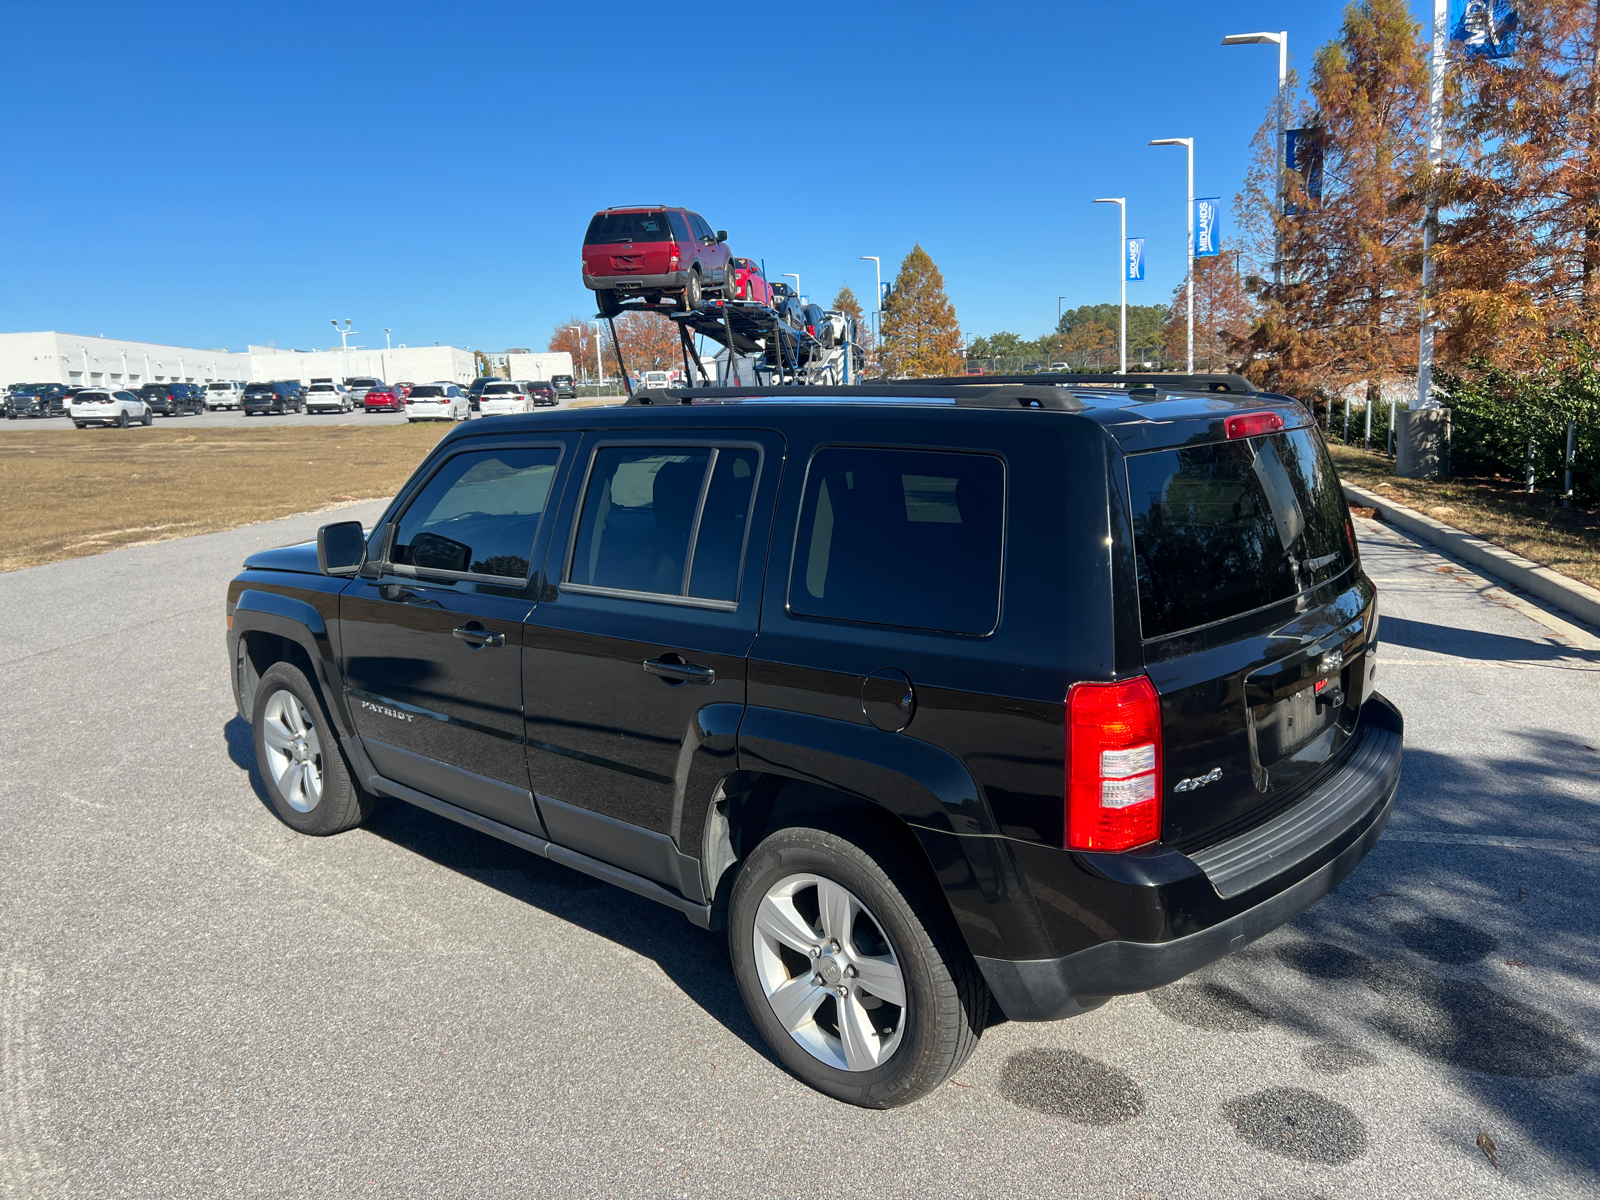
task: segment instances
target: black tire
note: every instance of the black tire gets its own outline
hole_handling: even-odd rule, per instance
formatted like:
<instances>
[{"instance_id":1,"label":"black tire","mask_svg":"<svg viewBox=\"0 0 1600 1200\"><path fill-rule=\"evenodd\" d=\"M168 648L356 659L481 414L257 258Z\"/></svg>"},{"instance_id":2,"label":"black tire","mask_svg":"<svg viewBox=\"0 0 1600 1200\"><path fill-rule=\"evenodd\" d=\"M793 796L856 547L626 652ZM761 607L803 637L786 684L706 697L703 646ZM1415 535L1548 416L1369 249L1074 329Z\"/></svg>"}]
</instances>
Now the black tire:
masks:
<instances>
[{"instance_id":1,"label":"black tire","mask_svg":"<svg viewBox=\"0 0 1600 1200\"><path fill-rule=\"evenodd\" d=\"M697 269L691 269L686 283L683 300L685 311L693 311L699 308L703 300L703 291L700 273Z\"/></svg>"},{"instance_id":2,"label":"black tire","mask_svg":"<svg viewBox=\"0 0 1600 1200\"><path fill-rule=\"evenodd\" d=\"M130 424L126 410L121 410L118 414L116 422L117 426L121 429L127 429Z\"/></svg>"},{"instance_id":3,"label":"black tire","mask_svg":"<svg viewBox=\"0 0 1600 1200\"><path fill-rule=\"evenodd\" d=\"M141 419L141 424L146 427L151 427L154 422L153 413L147 406Z\"/></svg>"},{"instance_id":4,"label":"black tire","mask_svg":"<svg viewBox=\"0 0 1600 1200\"><path fill-rule=\"evenodd\" d=\"M621 304L614 289L605 288L595 291L597 306L599 315L604 318L613 318L621 313Z\"/></svg>"},{"instance_id":5,"label":"black tire","mask_svg":"<svg viewBox=\"0 0 1600 1200\"><path fill-rule=\"evenodd\" d=\"M87 422L75 420L74 423L77 429L81 430L87 428Z\"/></svg>"},{"instance_id":6,"label":"black tire","mask_svg":"<svg viewBox=\"0 0 1600 1200\"><path fill-rule=\"evenodd\" d=\"M300 669L287 662L277 662L262 674L256 689L252 720L253 740L259 771L270 801L279 819L302 834L325 837L361 825L375 807L375 799L353 780L334 731L317 692ZM321 775L321 795L317 803L306 811L297 810L279 786L269 755L282 752L268 751L265 731L269 706L281 691L290 694L309 717L320 752L315 756Z\"/></svg>"},{"instance_id":7,"label":"black tire","mask_svg":"<svg viewBox=\"0 0 1600 1200\"><path fill-rule=\"evenodd\" d=\"M971 1055L986 1022L990 1001L988 989L958 930L946 902L909 834L864 823L840 824L836 830L791 826L765 838L742 864L730 895L728 929L734 974L752 1018L773 1051L802 1082L836 1099L865 1107L886 1108L909 1103L940 1086ZM904 979L905 995L899 1044L879 1066L849 1072L826 1064L801 1045L779 1021L761 983L754 942L756 914L769 890L794 874L813 874L831 880L858 897L887 941Z\"/></svg>"}]
</instances>

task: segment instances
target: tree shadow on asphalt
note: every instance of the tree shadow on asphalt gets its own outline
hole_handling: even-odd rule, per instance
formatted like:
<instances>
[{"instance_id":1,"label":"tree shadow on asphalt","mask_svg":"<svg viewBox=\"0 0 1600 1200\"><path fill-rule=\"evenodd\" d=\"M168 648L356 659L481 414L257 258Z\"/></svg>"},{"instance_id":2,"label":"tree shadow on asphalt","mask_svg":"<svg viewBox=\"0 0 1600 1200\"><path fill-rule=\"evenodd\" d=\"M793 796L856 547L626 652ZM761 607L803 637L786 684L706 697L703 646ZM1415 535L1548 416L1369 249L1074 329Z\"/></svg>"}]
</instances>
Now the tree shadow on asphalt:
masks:
<instances>
[{"instance_id":1,"label":"tree shadow on asphalt","mask_svg":"<svg viewBox=\"0 0 1600 1200\"><path fill-rule=\"evenodd\" d=\"M1521 745L1521 754L1457 756L1407 747L1404 752L1400 790L1392 828L1398 832L1416 828L1456 833L1593 842L1600 811L1600 741L1584 741L1580 735L1545 729L1512 729L1504 734Z\"/></svg>"},{"instance_id":2,"label":"tree shadow on asphalt","mask_svg":"<svg viewBox=\"0 0 1600 1200\"><path fill-rule=\"evenodd\" d=\"M706 1012L775 1066L783 1067L751 1022L732 974L725 933L702 930L665 907L400 800L384 798L362 829L497 891L615 943L657 963L669 979ZM277 821L256 761L251 726L236 716L223 727L230 760L246 773L259 802Z\"/></svg>"},{"instance_id":3,"label":"tree shadow on asphalt","mask_svg":"<svg viewBox=\"0 0 1600 1200\"><path fill-rule=\"evenodd\" d=\"M1456 658L1493 662L1512 661L1552 662L1565 659L1585 664L1600 664L1600 652L1524 638L1437 624L1384 614L1379 625L1379 644L1434 652Z\"/></svg>"}]
</instances>

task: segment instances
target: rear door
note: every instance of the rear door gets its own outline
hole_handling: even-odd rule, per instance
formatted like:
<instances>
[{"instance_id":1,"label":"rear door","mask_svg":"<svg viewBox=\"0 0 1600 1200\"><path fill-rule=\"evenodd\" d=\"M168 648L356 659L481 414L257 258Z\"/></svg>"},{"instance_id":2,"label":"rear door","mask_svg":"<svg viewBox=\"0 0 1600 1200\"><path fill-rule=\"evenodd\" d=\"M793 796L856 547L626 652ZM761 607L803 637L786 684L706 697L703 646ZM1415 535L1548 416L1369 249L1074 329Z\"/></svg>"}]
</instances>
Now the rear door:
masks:
<instances>
[{"instance_id":1,"label":"rear door","mask_svg":"<svg viewBox=\"0 0 1600 1200\"><path fill-rule=\"evenodd\" d=\"M1314 426L1128 454L1126 467L1135 549L1140 620L1147 671L1161 696L1165 753L1163 839L1183 850L1197 849L1242 832L1293 803L1328 772L1352 737L1366 692L1365 662L1375 614L1375 591L1362 572L1343 495L1329 455Z\"/></svg>"},{"instance_id":2,"label":"rear door","mask_svg":"<svg viewBox=\"0 0 1600 1200\"><path fill-rule=\"evenodd\" d=\"M757 631L771 506L782 466L783 440L773 433L699 434L688 436L589 437L583 448L584 473L568 491L545 572L559 587L545 590L525 629L524 684L530 775L553 840L673 887L688 886L677 874L676 850L697 858L699 846L674 847L676 782L707 730L721 730L731 772L734 731L745 701L745 657Z\"/></svg>"},{"instance_id":3,"label":"rear door","mask_svg":"<svg viewBox=\"0 0 1600 1200\"><path fill-rule=\"evenodd\" d=\"M491 448L464 448L440 461L380 536L381 564L375 577L357 577L340 599L341 653L350 708L363 745L380 775L527 832L543 833L528 786L521 715L522 621L533 603L530 577L549 496L567 445L554 439L535 442L508 441Z\"/></svg>"}]
</instances>

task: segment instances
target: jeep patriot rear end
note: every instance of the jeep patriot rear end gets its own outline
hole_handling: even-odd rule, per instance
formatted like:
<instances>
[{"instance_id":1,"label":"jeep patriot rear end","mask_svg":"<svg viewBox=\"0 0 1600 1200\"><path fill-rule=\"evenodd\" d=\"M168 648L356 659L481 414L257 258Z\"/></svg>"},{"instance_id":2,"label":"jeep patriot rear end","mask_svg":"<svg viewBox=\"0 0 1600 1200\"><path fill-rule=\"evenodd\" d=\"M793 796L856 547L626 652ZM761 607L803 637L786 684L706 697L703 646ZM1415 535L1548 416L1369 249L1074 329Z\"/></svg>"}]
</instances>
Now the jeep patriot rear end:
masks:
<instances>
[{"instance_id":1,"label":"jeep patriot rear end","mask_svg":"<svg viewBox=\"0 0 1600 1200\"><path fill-rule=\"evenodd\" d=\"M831 1096L872 1107L904 1103L940 1084L975 1046L992 995L1013 1020L1057 1019L1175 979L1256 939L1312 905L1355 868L1386 825L1400 774L1401 714L1372 689L1378 613L1332 464L1305 407L1224 376L1147 386L1092 387L1062 378L1019 384L977 379L848 388L641 392L626 407L531 414L461 427L438 444L369 535L352 522L324 527L316 544L254 554L228 592L234 682L275 810L298 831L328 834L360 822L378 794L400 798L676 908L702 927L727 927L734 972L756 1025L791 1071Z\"/></svg>"}]
</instances>

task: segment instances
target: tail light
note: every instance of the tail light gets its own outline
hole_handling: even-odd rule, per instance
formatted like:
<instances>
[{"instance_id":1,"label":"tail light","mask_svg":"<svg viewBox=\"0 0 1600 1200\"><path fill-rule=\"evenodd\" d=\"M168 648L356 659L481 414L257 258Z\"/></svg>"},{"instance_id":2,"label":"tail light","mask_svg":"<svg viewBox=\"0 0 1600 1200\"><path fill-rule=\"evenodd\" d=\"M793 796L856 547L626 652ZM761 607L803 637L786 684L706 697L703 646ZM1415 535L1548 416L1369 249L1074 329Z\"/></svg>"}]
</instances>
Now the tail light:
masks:
<instances>
[{"instance_id":1,"label":"tail light","mask_svg":"<svg viewBox=\"0 0 1600 1200\"><path fill-rule=\"evenodd\" d=\"M1162 744L1159 698L1149 678L1141 676L1116 683L1077 683L1070 689L1067 700L1067 731L1066 844L1074 850L1125 851L1158 839L1162 812Z\"/></svg>"},{"instance_id":2,"label":"tail light","mask_svg":"<svg viewBox=\"0 0 1600 1200\"><path fill-rule=\"evenodd\" d=\"M1225 424L1225 430L1227 439L1246 438L1283 430L1284 422L1281 416L1274 412L1264 411L1227 417Z\"/></svg>"}]
</instances>

